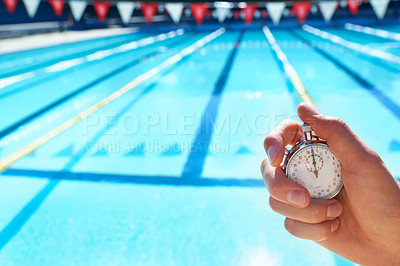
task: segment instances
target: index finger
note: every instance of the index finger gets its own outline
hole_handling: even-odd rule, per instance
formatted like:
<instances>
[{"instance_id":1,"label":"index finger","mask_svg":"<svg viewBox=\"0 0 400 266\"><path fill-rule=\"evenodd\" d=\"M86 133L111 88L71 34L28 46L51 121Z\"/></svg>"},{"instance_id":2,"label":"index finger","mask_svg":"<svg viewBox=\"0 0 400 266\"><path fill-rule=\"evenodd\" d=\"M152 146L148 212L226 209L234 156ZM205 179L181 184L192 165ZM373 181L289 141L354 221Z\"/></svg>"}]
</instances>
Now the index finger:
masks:
<instances>
[{"instance_id":1,"label":"index finger","mask_svg":"<svg viewBox=\"0 0 400 266\"><path fill-rule=\"evenodd\" d=\"M269 159L271 165L275 167L279 167L283 159L285 146L290 145L294 145L303 135L301 129L301 123L294 120L287 119L283 121L270 132L267 136L264 141L264 147Z\"/></svg>"}]
</instances>

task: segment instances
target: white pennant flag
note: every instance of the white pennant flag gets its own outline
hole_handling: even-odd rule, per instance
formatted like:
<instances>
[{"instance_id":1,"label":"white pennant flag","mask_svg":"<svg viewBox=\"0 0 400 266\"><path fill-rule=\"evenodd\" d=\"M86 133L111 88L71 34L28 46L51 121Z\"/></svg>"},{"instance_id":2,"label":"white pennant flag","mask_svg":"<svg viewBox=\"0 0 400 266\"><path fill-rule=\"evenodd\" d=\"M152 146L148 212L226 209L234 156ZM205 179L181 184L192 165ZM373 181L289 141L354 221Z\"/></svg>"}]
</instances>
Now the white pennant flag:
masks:
<instances>
[{"instance_id":1,"label":"white pennant flag","mask_svg":"<svg viewBox=\"0 0 400 266\"><path fill-rule=\"evenodd\" d=\"M275 2L271 3L267 3L266 5L266 8L268 12L268 14L271 18L274 24L278 24L280 20L284 9L285 9L286 5L284 2Z\"/></svg>"},{"instance_id":2,"label":"white pennant flag","mask_svg":"<svg viewBox=\"0 0 400 266\"><path fill-rule=\"evenodd\" d=\"M370 0L370 3L375 13L379 19L383 19L383 17L384 17L389 4L390 0Z\"/></svg>"},{"instance_id":3,"label":"white pennant flag","mask_svg":"<svg viewBox=\"0 0 400 266\"><path fill-rule=\"evenodd\" d=\"M181 3L167 3L165 6L165 7L170 15L174 23L179 23L179 22L181 18L182 12L184 5Z\"/></svg>"},{"instance_id":4,"label":"white pennant flag","mask_svg":"<svg viewBox=\"0 0 400 266\"><path fill-rule=\"evenodd\" d=\"M319 6L323 17L325 21L325 22L329 22L331 19L337 7L337 4L339 4L335 1L324 1L318 3Z\"/></svg>"},{"instance_id":5,"label":"white pennant flag","mask_svg":"<svg viewBox=\"0 0 400 266\"><path fill-rule=\"evenodd\" d=\"M23 2L26 8L28 14L30 18L33 18L35 15L37 11L38 7L40 3L40 0L23 0Z\"/></svg>"},{"instance_id":6,"label":"white pennant flag","mask_svg":"<svg viewBox=\"0 0 400 266\"><path fill-rule=\"evenodd\" d=\"M70 1L69 3L71 10L71 12L75 20L76 21L80 21L86 8L87 4L87 2L85 1Z\"/></svg>"},{"instance_id":7,"label":"white pennant flag","mask_svg":"<svg viewBox=\"0 0 400 266\"><path fill-rule=\"evenodd\" d=\"M230 9L228 8L216 8L215 13L216 11L217 20L218 18L219 23L223 23L229 14L230 13Z\"/></svg>"},{"instance_id":8,"label":"white pennant flag","mask_svg":"<svg viewBox=\"0 0 400 266\"><path fill-rule=\"evenodd\" d=\"M130 21L132 14L134 10L138 5L137 3L133 2L117 2L116 5L118 10L121 17L121 19L124 24L128 24Z\"/></svg>"}]
</instances>

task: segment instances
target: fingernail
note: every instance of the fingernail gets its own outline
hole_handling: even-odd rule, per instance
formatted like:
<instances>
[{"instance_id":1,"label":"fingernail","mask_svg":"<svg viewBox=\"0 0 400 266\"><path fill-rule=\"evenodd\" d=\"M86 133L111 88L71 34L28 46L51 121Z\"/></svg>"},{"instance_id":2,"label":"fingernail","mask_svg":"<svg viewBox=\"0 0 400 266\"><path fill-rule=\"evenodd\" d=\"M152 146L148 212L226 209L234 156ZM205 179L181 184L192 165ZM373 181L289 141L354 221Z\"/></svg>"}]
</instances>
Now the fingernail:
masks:
<instances>
[{"instance_id":1,"label":"fingernail","mask_svg":"<svg viewBox=\"0 0 400 266\"><path fill-rule=\"evenodd\" d=\"M306 200L306 196L304 191L298 190L292 190L291 192L290 190L287 196L287 200L291 203L293 204L301 207L305 205Z\"/></svg>"},{"instance_id":2,"label":"fingernail","mask_svg":"<svg viewBox=\"0 0 400 266\"><path fill-rule=\"evenodd\" d=\"M340 224L339 219L334 219L336 220L332 221L331 228L331 233L335 232L339 227Z\"/></svg>"},{"instance_id":3,"label":"fingernail","mask_svg":"<svg viewBox=\"0 0 400 266\"><path fill-rule=\"evenodd\" d=\"M330 218L334 218L340 215L342 211L341 205L338 203L336 202L328 206L327 211L327 217Z\"/></svg>"},{"instance_id":4,"label":"fingernail","mask_svg":"<svg viewBox=\"0 0 400 266\"><path fill-rule=\"evenodd\" d=\"M272 165L272 163L275 158L277 154L277 149L273 146L272 146L268 149L267 153L270 165L271 163Z\"/></svg>"}]
</instances>

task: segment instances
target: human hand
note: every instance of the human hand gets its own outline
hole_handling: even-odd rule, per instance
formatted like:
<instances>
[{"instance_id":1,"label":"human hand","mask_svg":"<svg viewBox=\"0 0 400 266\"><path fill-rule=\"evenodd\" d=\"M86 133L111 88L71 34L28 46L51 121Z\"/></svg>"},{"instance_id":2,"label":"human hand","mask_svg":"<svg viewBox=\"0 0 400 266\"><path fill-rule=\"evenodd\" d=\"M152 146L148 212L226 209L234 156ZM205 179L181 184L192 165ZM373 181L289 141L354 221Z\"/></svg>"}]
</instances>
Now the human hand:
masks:
<instances>
[{"instance_id":1,"label":"human hand","mask_svg":"<svg viewBox=\"0 0 400 266\"><path fill-rule=\"evenodd\" d=\"M355 135L347 125L340 119L319 114L312 106L303 103L298 106L298 114L301 119L312 127L317 136L325 140L342 163L342 175L344 186L340 193L332 200L311 200L309 193L305 188L287 178L280 166L284 157L284 149L286 145L293 145L303 136L300 123L293 120L285 120L267 136L264 142L264 146L268 156L262 162L261 169L265 184L270 193L269 205L274 211L287 217L285 221L285 228L293 235L300 238L312 240L343 257L359 264L376 265L400 265L400 187L378 155Z\"/></svg>"}]
</instances>

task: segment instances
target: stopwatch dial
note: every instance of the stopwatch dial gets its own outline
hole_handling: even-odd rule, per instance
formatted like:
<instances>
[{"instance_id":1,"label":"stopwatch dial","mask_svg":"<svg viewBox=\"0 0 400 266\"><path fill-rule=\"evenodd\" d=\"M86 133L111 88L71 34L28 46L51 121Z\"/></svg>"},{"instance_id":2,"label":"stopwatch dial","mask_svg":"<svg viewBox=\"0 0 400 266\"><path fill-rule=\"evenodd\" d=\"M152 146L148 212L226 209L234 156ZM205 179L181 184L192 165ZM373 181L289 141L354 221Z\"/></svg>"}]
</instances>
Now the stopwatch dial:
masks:
<instances>
[{"instance_id":1,"label":"stopwatch dial","mask_svg":"<svg viewBox=\"0 0 400 266\"><path fill-rule=\"evenodd\" d=\"M305 187L309 192L312 199L329 199L335 196L339 192L342 187L341 163L331 149L326 144L311 144L302 148L301 148L293 154L288 163L286 173L288 177L295 182Z\"/></svg>"}]
</instances>

